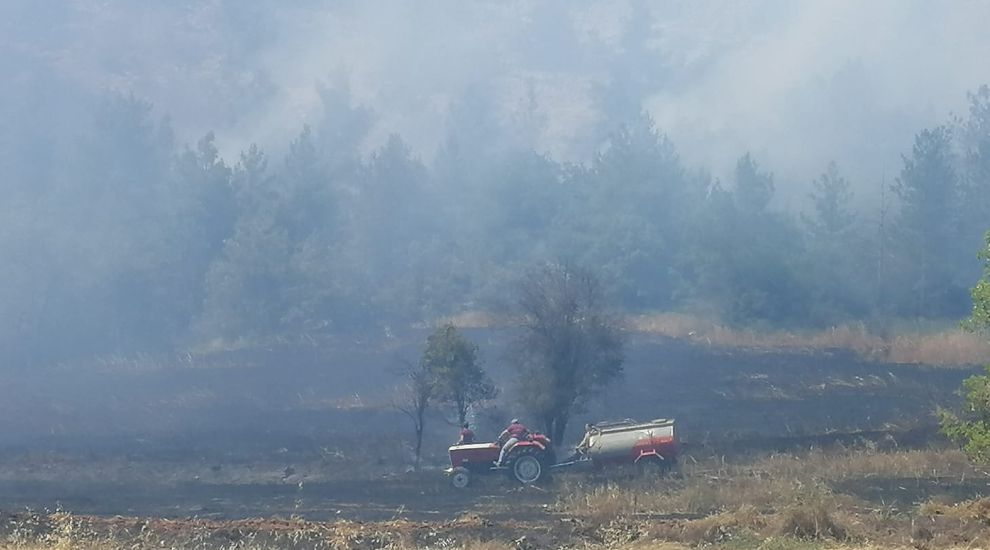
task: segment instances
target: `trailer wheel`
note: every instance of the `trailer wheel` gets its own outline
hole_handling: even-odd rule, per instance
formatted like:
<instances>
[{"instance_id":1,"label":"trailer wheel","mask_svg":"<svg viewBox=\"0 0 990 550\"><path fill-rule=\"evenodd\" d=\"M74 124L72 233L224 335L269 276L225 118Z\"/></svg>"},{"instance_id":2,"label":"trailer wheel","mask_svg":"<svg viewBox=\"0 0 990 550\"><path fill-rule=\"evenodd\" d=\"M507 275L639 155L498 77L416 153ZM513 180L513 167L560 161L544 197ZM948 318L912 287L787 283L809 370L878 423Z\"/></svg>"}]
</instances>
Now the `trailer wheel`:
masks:
<instances>
[{"instance_id":1,"label":"trailer wheel","mask_svg":"<svg viewBox=\"0 0 990 550\"><path fill-rule=\"evenodd\" d=\"M471 478L468 470L464 468L458 468L451 476L451 483L455 488L464 489L470 485Z\"/></svg>"},{"instance_id":2,"label":"trailer wheel","mask_svg":"<svg viewBox=\"0 0 990 550\"><path fill-rule=\"evenodd\" d=\"M644 456L637 461L636 464L642 474L646 476L657 477L661 477L665 476L670 472L671 466L668 461L659 456Z\"/></svg>"}]
</instances>

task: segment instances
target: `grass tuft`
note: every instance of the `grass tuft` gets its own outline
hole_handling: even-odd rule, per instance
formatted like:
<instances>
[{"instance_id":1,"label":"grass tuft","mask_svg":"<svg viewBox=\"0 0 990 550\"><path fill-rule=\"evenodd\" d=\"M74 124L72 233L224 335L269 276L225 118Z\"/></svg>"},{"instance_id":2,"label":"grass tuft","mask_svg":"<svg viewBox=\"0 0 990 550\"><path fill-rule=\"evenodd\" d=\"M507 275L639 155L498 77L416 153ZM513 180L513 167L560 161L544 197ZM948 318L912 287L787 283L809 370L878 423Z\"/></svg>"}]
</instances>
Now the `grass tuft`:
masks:
<instances>
[{"instance_id":1,"label":"grass tuft","mask_svg":"<svg viewBox=\"0 0 990 550\"><path fill-rule=\"evenodd\" d=\"M848 538L847 531L844 527L838 525L825 505L821 503L805 504L789 507L780 514L780 522L777 534L803 539L813 540L829 538L839 540L844 540Z\"/></svg>"}]
</instances>

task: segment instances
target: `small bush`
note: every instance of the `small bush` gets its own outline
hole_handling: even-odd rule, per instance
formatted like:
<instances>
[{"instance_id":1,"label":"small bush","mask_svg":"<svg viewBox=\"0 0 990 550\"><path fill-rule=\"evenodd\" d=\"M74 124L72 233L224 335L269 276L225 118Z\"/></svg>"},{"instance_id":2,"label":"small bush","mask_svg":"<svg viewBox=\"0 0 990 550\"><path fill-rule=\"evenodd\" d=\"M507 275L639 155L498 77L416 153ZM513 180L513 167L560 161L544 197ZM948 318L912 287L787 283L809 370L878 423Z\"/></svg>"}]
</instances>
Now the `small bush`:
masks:
<instances>
[{"instance_id":1,"label":"small bush","mask_svg":"<svg viewBox=\"0 0 990 550\"><path fill-rule=\"evenodd\" d=\"M781 515L781 521L778 534L808 540L815 540L829 538L844 541L847 537L847 530L836 523L824 505L820 504L804 504L790 507L784 510Z\"/></svg>"},{"instance_id":2,"label":"small bush","mask_svg":"<svg viewBox=\"0 0 990 550\"><path fill-rule=\"evenodd\" d=\"M970 459L982 463L990 463L990 367L987 367L987 374L969 377L963 382L965 399L965 415L962 419L948 411L940 410L939 415L942 432L953 441L963 445L963 450Z\"/></svg>"}]
</instances>

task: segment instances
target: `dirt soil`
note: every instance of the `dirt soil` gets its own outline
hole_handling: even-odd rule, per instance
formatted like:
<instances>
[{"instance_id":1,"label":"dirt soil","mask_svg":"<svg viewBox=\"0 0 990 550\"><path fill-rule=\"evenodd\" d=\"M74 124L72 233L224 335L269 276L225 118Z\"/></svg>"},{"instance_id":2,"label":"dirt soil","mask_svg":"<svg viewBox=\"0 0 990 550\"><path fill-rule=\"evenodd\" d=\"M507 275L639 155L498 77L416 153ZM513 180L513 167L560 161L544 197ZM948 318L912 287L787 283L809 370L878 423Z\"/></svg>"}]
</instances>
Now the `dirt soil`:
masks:
<instances>
[{"instance_id":1,"label":"dirt soil","mask_svg":"<svg viewBox=\"0 0 990 550\"><path fill-rule=\"evenodd\" d=\"M420 521L448 521L471 513L494 519L542 518L555 497L550 490L540 487L518 487L500 479L461 491L452 489L437 471L368 481L336 481L315 483L206 483L191 481L168 484L62 481L0 481L0 510L64 510L83 515L182 518L244 519L258 517L296 517L319 521L335 520L382 521L401 519Z\"/></svg>"}]
</instances>

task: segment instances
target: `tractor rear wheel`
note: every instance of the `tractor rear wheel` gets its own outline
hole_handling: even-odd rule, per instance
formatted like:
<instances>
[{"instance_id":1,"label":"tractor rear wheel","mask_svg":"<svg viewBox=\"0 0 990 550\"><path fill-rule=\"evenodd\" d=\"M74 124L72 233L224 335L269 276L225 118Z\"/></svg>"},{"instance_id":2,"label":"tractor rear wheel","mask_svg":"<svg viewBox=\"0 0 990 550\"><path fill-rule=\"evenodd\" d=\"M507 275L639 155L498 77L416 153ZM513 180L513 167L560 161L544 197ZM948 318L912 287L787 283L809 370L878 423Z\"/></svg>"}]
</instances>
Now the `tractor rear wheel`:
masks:
<instances>
[{"instance_id":1,"label":"tractor rear wheel","mask_svg":"<svg viewBox=\"0 0 990 550\"><path fill-rule=\"evenodd\" d=\"M527 453L516 458L512 463L511 470L513 477L519 482L523 484L532 484L537 482L541 479L544 470L543 465L539 459L531 453Z\"/></svg>"},{"instance_id":2,"label":"tractor rear wheel","mask_svg":"<svg viewBox=\"0 0 990 550\"><path fill-rule=\"evenodd\" d=\"M507 473L509 478L523 484L534 484L549 479L551 463L547 461L547 451L528 446L526 447L518 447L512 450L506 460Z\"/></svg>"}]
</instances>

